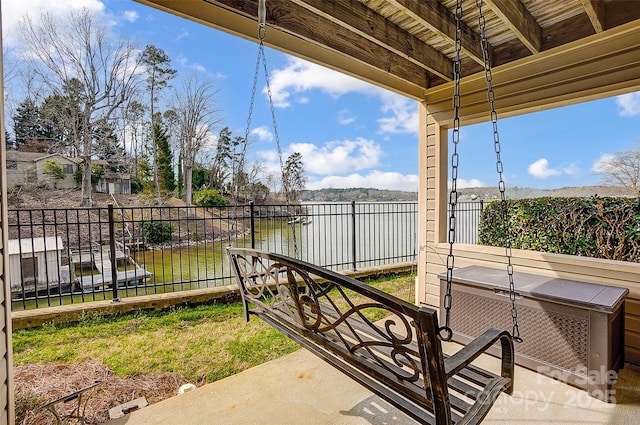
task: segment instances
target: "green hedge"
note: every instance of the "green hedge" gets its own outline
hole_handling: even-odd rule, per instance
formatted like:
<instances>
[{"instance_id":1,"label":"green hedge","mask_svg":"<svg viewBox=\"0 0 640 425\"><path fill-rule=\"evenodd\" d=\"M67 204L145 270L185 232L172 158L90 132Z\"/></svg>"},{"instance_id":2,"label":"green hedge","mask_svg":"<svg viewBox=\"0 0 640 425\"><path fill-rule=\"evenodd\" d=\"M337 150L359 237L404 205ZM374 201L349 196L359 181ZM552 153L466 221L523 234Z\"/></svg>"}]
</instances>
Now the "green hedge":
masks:
<instances>
[{"instance_id":1,"label":"green hedge","mask_svg":"<svg viewBox=\"0 0 640 425\"><path fill-rule=\"evenodd\" d=\"M546 197L542 198L515 200L507 200L509 222L507 227L511 236L511 244L513 248L633 262L640 262L640 200L636 198L556 198ZM501 201L488 203L482 213L479 228L479 245L504 246L504 228Z\"/></svg>"}]
</instances>

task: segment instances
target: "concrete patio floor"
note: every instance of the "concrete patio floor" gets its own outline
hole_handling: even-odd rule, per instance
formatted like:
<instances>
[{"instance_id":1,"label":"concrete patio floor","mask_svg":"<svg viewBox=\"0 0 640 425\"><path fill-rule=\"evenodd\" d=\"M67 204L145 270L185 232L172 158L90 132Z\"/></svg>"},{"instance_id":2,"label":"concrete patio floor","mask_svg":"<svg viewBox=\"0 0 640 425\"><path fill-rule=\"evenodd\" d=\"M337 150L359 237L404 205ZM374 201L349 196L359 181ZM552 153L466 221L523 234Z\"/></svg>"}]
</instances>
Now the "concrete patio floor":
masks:
<instances>
[{"instance_id":1,"label":"concrete patio floor","mask_svg":"<svg viewBox=\"0 0 640 425\"><path fill-rule=\"evenodd\" d=\"M408 425L416 422L315 356L304 349L194 390L133 412L121 418L110 421L109 425L145 425L156 424L179 425L228 424L249 425L257 424L266 425L320 424L343 425ZM583 391L517 366L514 396L501 395L482 424L601 424L634 425L640 423L640 367L626 366L620 373L612 391L617 404L609 404L590 397ZM498 360L489 356L482 356L477 364L499 371ZM445 343L445 352L455 352L460 347L455 344Z\"/></svg>"}]
</instances>

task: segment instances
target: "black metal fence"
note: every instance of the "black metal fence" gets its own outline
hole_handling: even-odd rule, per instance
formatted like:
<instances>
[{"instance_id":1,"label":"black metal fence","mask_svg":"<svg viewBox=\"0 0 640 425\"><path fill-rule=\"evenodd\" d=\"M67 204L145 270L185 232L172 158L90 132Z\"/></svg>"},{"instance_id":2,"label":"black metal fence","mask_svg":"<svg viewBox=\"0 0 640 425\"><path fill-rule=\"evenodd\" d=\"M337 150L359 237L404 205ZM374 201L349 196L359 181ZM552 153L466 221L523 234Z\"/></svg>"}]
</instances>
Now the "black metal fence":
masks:
<instances>
[{"instance_id":1,"label":"black metal fence","mask_svg":"<svg viewBox=\"0 0 640 425\"><path fill-rule=\"evenodd\" d=\"M226 246L252 247L288 255L334 270L351 269L416 260L417 228L417 203L350 203L287 205L248 205L219 208L184 207L87 208L69 209L25 209L9 211L9 268L13 309L26 309L212 287L233 283L225 252Z\"/></svg>"},{"instance_id":2,"label":"black metal fence","mask_svg":"<svg viewBox=\"0 0 640 425\"><path fill-rule=\"evenodd\" d=\"M478 232L481 215L485 205L484 201L480 200L481 201L465 202L458 202L456 205L456 243L467 244L478 244ZM450 207L448 204L448 214L450 214ZM447 233L447 237L449 237L449 233Z\"/></svg>"}]
</instances>

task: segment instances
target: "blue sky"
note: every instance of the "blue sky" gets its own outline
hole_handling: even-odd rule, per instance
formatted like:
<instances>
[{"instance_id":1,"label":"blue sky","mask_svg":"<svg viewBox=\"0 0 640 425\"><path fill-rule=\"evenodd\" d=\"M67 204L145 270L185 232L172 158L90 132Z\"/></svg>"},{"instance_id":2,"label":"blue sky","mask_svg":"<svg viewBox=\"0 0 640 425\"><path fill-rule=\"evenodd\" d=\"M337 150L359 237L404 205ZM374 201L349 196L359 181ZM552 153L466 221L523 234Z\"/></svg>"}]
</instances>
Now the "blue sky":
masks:
<instances>
[{"instance_id":1,"label":"blue sky","mask_svg":"<svg viewBox=\"0 0 640 425\"><path fill-rule=\"evenodd\" d=\"M279 137L284 156L296 151L302 153L310 189L329 187L366 187L416 191L418 183L418 119L416 102L368 84L270 49L266 49ZM26 13L36 16L42 10L59 17L70 7L86 7L100 14L113 32L137 39L142 50L146 44L153 44L167 52L180 76L196 75L213 79L217 91L216 100L222 122L216 132L227 125L235 136L244 136L258 48L257 44L127 0L4 0L2 5L5 48L11 55L17 23ZM598 184L602 179L595 170L607 155L640 147L640 92L570 107L560 108L513 118L499 118L499 126L506 185L511 186L545 188ZM468 126L462 125L460 147L459 188L470 186L493 186L497 184L491 126L487 124ZM263 91L265 80L261 73L251 127L251 160L261 161L267 170L278 172L277 152L269 106ZM8 108L20 101L13 95L10 81L6 86ZM174 80L173 85L179 88L180 82Z\"/></svg>"}]
</instances>

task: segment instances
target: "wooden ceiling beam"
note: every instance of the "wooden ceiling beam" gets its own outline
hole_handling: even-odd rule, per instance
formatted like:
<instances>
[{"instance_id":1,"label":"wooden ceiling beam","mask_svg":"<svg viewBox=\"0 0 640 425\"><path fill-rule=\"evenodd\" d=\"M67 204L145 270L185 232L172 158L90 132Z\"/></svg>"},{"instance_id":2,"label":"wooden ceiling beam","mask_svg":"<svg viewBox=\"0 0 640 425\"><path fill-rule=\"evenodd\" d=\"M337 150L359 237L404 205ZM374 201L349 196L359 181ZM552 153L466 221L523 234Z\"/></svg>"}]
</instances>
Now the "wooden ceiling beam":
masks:
<instances>
[{"instance_id":1,"label":"wooden ceiling beam","mask_svg":"<svg viewBox=\"0 0 640 425\"><path fill-rule=\"evenodd\" d=\"M346 1L306 0L291 0L292 2L365 38L405 58L448 81L452 81L452 63L449 58L437 50L383 17L361 3L352 0Z\"/></svg>"},{"instance_id":2,"label":"wooden ceiling beam","mask_svg":"<svg viewBox=\"0 0 640 425\"><path fill-rule=\"evenodd\" d=\"M403 57L325 18L288 0L268 0L266 4L267 35L265 42L269 41L269 32L276 29L320 47L327 48L372 67L405 80L412 84L427 88L429 79L427 71L422 67ZM202 0L212 5L225 8L257 20L258 0Z\"/></svg>"},{"instance_id":3,"label":"wooden ceiling beam","mask_svg":"<svg viewBox=\"0 0 640 425\"><path fill-rule=\"evenodd\" d=\"M542 30L535 19L522 3L520 0L485 0L489 6L498 16L516 35L527 48L534 54L539 53L542 49Z\"/></svg>"},{"instance_id":4,"label":"wooden ceiling beam","mask_svg":"<svg viewBox=\"0 0 640 425\"><path fill-rule=\"evenodd\" d=\"M456 24L455 15L451 12L437 0L418 1L412 0L388 0L388 2L401 9L413 19L448 41L455 46ZM461 22L462 37L461 46L463 52L479 64L484 65L483 54L480 41L480 35L463 22ZM490 45L489 57L492 58L492 50Z\"/></svg>"},{"instance_id":5,"label":"wooden ceiling beam","mask_svg":"<svg viewBox=\"0 0 640 425\"><path fill-rule=\"evenodd\" d=\"M496 98L495 105L501 117L513 116L636 91L640 89L640 25L632 22L553 49L493 68L493 86ZM483 72L461 79L461 122L465 125L486 121L490 115L486 94L486 82ZM450 123L454 114L451 101L452 83L446 83L428 91L426 101L435 120L442 123Z\"/></svg>"},{"instance_id":6,"label":"wooden ceiling beam","mask_svg":"<svg viewBox=\"0 0 640 425\"><path fill-rule=\"evenodd\" d=\"M595 29L596 33L602 32L604 29L605 15L605 5L604 1L596 0L582 0L582 3L594 29Z\"/></svg>"}]
</instances>

